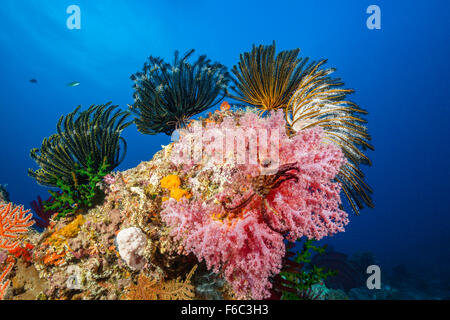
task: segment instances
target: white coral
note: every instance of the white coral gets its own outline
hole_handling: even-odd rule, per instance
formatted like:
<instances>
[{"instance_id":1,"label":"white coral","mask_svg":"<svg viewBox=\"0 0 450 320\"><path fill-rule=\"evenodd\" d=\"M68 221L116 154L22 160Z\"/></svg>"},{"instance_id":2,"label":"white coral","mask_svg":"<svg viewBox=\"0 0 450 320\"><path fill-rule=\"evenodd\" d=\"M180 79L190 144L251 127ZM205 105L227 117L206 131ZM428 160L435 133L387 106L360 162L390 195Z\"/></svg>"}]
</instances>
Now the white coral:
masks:
<instances>
[{"instance_id":1,"label":"white coral","mask_svg":"<svg viewBox=\"0 0 450 320\"><path fill-rule=\"evenodd\" d=\"M142 255L145 248L147 244L147 240L146 236L142 231L142 230L136 227L132 227L130 228L124 229L119 232L116 239L119 251L121 257L132 269L139 270L143 268L146 262Z\"/></svg>"}]
</instances>

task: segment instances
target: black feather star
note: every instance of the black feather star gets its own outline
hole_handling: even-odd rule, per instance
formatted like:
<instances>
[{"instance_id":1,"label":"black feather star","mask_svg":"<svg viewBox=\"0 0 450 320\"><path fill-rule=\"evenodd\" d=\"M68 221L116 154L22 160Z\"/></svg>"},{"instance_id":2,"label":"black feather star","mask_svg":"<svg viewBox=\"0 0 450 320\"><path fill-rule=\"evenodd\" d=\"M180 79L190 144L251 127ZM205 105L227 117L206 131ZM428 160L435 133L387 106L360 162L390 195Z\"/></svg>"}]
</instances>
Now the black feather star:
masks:
<instances>
[{"instance_id":1,"label":"black feather star","mask_svg":"<svg viewBox=\"0 0 450 320\"><path fill-rule=\"evenodd\" d=\"M67 115L60 118L57 127L57 133L44 139L40 148L33 148L30 152L30 157L40 166L37 170L29 169L27 173L41 185L56 187L59 179L69 184L73 183L73 176L77 169L88 167L91 160L96 171L105 161L110 171L117 167L123 161L126 151L126 142L121 136L122 131L133 122L125 122L130 112L117 110L114 114L113 112L117 107L109 103L102 105L92 105L88 110L78 113L80 106Z\"/></svg>"},{"instance_id":2,"label":"black feather star","mask_svg":"<svg viewBox=\"0 0 450 320\"><path fill-rule=\"evenodd\" d=\"M161 58L150 56L148 60L144 65L143 71L135 74L130 77L134 82L134 98L135 102L130 108L136 116L135 122L139 131L145 134L152 134L165 133L169 136L175 129L186 126L186 121L194 115L204 111L221 101L227 93L229 78L226 67L218 63L213 63L202 54L193 64L189 63L188 59L195 50L190 50L181 58L176 50L173 65L165 62Z\"/></svg>"}]
</instances>

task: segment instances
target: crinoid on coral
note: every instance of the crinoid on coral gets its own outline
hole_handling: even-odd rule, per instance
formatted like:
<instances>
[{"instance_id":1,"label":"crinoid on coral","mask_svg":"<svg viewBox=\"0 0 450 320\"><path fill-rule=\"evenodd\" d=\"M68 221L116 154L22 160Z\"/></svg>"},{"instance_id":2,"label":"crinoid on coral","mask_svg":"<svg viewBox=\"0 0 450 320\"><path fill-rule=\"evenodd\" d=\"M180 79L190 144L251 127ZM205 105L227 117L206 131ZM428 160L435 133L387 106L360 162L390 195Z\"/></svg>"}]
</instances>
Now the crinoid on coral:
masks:
<instances>
[{"instance_id":1,"label":"crinoid on coral","mask_svg":"<svg viewBox=\"0 0 450 320\"><path fill-rule=\"evenodd\" d=\"M289 100L292 94L297 88L304 75L309 73L312 65L307 65L309 58L299 58L298 56L300 49L285 51L281 51L276 55L275 41L272 45L265 46L261 45L259 46L253 45L252 52L246 52L240 55L240 61L237 66L233 66L232 73L236 76L232 79L236 87L232 87L236 94L230 96L248 105L256 106L263 111L267 111L286 107Z\"/></svg>"},{"instance_id":2,"label":"crinoid on coral","mask_svg":"<svg viewBox=\"0 0 450 320\"><path fill-rule=\"evenodd\" d=\"M320 69L327 61L322 60L316 63L304 74L295 91L289 101L286 113L286 119L290 129L297 132L302 130L319 126L324 130L324 139L341 148L348 160L341 168L336 179L342 183L342 188L355 213L359 214L359 210L363 208L363 204L373 207L371 196L372 190L364 181L364 174L359 168L360 164L371 164L370 160L362 151L373 148L369 143L370 137L364 124L366 121L360 116L368 113L355 104L344 99L354 90L342 88L343 84L339 78L331 78L330 75L336 70L332 68Z\"/></svg>"},{"instance_id":3,"label":"crinoid on coral","mask_svg":"<svg viewBox=\"0 0 450 320\"><path fill-rule=\"evenodd\" d=\"M163 201L163 209L160 214L162 219L171 229L171 237L182 244L182 254L193 253L200 261L205 260L208 268L222 275L229 282L238 298L262 299L269 296L271 285L269 279L280 272L285 251L284 239L291 241L304 237L318 239L344 231L344 226L348 223L347 214L340 209L340 183L334 181L335 177L345 160L341 150L334 145L322 143L323 131L320 127L301 131L289 137L285 129L286 124L282 110L261 118L255 112L239 110L235 112L225 111L221 117L218 113L209 121L194 123L181 134L179 141L175 142L171 151L171 160L190 188L190 196ZM276 160L264 157L271 152L260 152L256 162L248 161L249 157L243 156L247 161L239 162L236 157L256 148L260 150L273 143L261 141L264 131L268 137L279 137L278 141L274 140L275 155L279 156L278 169L270 173L264 171L267 163ZM193 146L201 146L200 158L186 156ZM239 150L224 151L224 139L234 148L240 145ZM203 136L197 138L197 123L204 127ZM228 136L229 131L243 140L239 143Z\"/></svg>"},{"instance_id":4,"label":"crinoid on coral","mask_svg":"<svg viewBox=\"0 0 450 320\"><path fill-rule=\"evenodd\" d=\"M143 71L132 75L131 78L134 82L134 95L135 103L130 108L136 115L135 122L140 133L149 134L165 133L169 135L177 128L182 127L186 124L186 120L220 102L227 91L229 77L225 67L218 63L213 63L203 54L192 64L187 61L194 51L193 49L180 58L178 51L176 51L174 61L172 65L157 57L150 56L148 60L144 65Z\"/></svg>"},{"instance_id":5,"label":"crinoid on coral","mask_svg":"<svg viewBox=\"0 0 450 320\"><path fill-rule=\"evenodd\" d=\"M99 169L105 162L108 166L108 170L112 170L120 164L124 158L126 151L126 142L121 136L122 131L133 122L125 122L130 113L123 111L113 112L117 106L108 103L103 105L92 105L88 110L78 113L80 106L66 116L60 118L57 125L57 133L43 140L41 147L32 149L30 153L31 158L41 167L37 170L28 169L28 172L39 184L56 188L58 180L62 180L67 184L72 185L76 183L83 184L82 177L74 177L76 169L87 169L89 159L92 160L94 171ZM123 145L123 150L120 146L121 141Z\"/></svg>"}]
</instances>

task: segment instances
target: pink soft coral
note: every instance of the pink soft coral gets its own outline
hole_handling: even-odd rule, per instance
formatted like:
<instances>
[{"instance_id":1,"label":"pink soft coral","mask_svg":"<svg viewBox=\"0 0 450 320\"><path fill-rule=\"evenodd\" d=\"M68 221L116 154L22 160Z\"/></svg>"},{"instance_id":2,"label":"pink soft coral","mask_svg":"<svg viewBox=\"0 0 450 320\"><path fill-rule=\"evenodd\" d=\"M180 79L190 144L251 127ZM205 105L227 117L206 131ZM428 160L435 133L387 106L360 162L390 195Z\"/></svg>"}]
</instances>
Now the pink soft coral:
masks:
<instances>
[{"instance_id":1,"label":"pink soft coral","mask_svg":"<svg viewBox=\"0 0 450 320\"><path fill-rule=\"evenodd\" d=\"M251 296L254 300L269 297L271 285L269 278L280 272L282 259L285 253L284 237L293 242L302 236L318 239L344 231L344 227L348 222L347 214L339 209L340 201L340 184L333 181L345 159L340 149L322 141L323 132L320 128L304 130L289 138L285 131L285 122L282 112L274 113L270 117L262 118L251 112L246 112L237 119L228 116L220 123L208 123L206 128L218 130L240 128L246 132L267 130L271 136L275 130L279 129L278 160L279 165L294 164L296 169L289 172L297 177L263 190L255 190L255 182L262 178L260 163L224 166L218 171L228 177L213 196L207 196L203 193L194 192L192 199L178 202L172 200L165 202L161 217L172 229L172 237L182 242L184 253L193 253L201 260L205 260L208 267L216 272L222 272L239 297ZM202 140L203 149L202 162L205 167L212 158L210 151L223 150L220 145L224 140L207 138ZM174 147L174 163L181 164L180 152L192 138L193 130L184 133ZM186 173L193 167L194 160L183 165ZM248 139L245 144L245 150L250 151L252 141ZM228 208L238 207L238 210Z\"/></svg>"},{"instance_id":2,"label":"pink soft coral","mask_svg":"<svg viewBox=\"0 0 450 320\"><path fill-rule=\"evenodd\" d=\"M281 267L281 261L285 251L282 235L272 230L260 220L256 212L249 212L242 217L231 221L224 221L215 218L224 210L219 206L202 204L198 201L191 203L184 199L181 203L171 199L165 203L164 221L175 228L171 231L175 239L183 241L185 253L193 252L201 260L205 260L208 268L218 272L222 271L227 279L232 285L235 292L242 295L250 291L252 298L259 299L264 297L270 287L268 280L269 276L278 273Z\"/></svg>"}]
</instances>

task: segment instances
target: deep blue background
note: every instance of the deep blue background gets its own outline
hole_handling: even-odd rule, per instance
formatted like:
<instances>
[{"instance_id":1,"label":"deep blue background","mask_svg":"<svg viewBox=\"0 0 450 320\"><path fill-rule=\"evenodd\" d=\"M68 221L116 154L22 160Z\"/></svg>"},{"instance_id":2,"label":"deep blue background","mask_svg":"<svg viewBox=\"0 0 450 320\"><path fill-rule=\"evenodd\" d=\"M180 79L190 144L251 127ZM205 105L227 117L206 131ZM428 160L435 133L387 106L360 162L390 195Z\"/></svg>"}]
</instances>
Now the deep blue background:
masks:
<instances>
[{"instance_id":1,"label":"deep blue background","mask_svg":"<svg viewBox=\"0 0 450 320\"><path fill-rule=\"evenodd\" d=\"M0 144L1 156L0 183L7 183L12 200L26 205L38 195L48 197L47 192L27 176L27 168L36 166L29 157L29 149L40 146L43 138L54 133L57 119L81 104L85 107L110 101L124 108L133 102L130 74L140 70L149 54L172 59L174 50L186 51L192 47L231 68L238 60L240 53L251 49L251 44L269 44L275 39L279 49L302 48L301 54L315 59L329 58L328 65L336 67L347 86L357 90L352 99L369 111L369 128L376 151L370 153L374 166L365 170L368 181L374 189L375 209L365 209L359 217L353 216L346 232L329 240L337 249L350 253L360 250L372 250L384 266L405 263L444 271L449 269L450 244L449 189L449 112L450 1L380 1L376 0L314 1L154 1L2 0L0 4ZM126 159L119 169L134 167L142 160L149 160L161 145L170 142L166 135L143 136L132 126L124 132L129 148ZM382 30L366 29L366 8L372 4L380 5L382 13ZM66 8L72 4L80 5L82 15L82 30L66 29ZM82 82L79 87L70 88L64 85L74 80ZM29 83L30 78L37 78L38 84Z\"/></svg>"}]
</instances>

